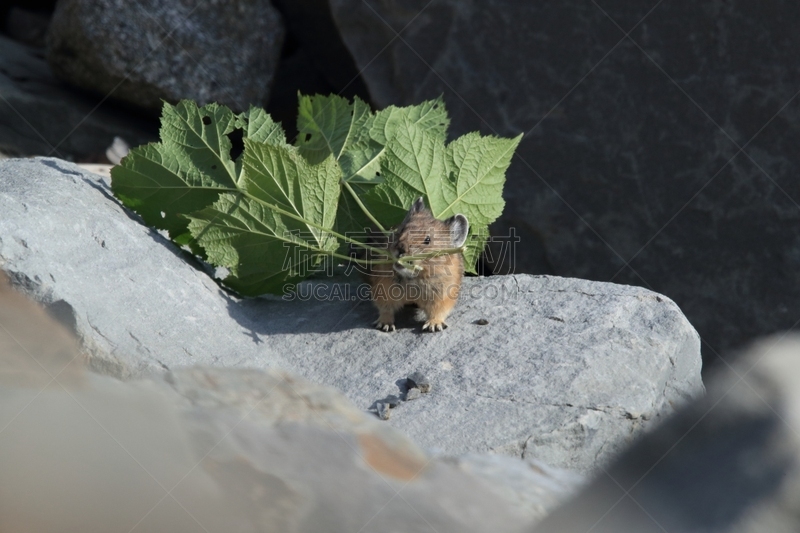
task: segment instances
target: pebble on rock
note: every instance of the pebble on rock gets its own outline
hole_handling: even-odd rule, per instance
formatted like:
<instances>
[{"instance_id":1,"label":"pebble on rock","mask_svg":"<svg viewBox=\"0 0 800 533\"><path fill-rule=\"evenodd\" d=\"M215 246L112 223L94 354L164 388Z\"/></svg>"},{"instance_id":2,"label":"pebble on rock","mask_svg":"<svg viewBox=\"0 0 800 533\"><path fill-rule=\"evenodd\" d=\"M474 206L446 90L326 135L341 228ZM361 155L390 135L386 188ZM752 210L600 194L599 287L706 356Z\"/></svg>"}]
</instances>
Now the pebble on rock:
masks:
<instances>
[{"instance_id":1,"label":"pebble on rock","mask_svg":"<svg viewBox=\"0 0 800 533\"><path fill-rule=\"evenodd\" d=\"M421 392L419 388L413 387L412 386L407 392L405 396L405 401L409 401L420 398L421 396Z\"/></svg>"},{"instance_id":2,"label":"pebble on rock","mask_svg":"<svg viewBox=\"0 0 800 533\"><path fill-rule=\"evenodd\" d=\"M409 389L413 388L417 388L423 393L427 393L430 391L431 387L430 381L420 372L414 372L408 375L407 377Z\"/></svg>"},{"instance_id":3,"label":"pebble on rock","mask_svg":"<svg viewBox=\"0 0 800 533\"><path fill-rule=\"evenodd\" d=\"M377 416L382 420L388 420L390 417L390 408L387 404L382 402L378 402L376 406Z\"/></svg>"}]
</instances>

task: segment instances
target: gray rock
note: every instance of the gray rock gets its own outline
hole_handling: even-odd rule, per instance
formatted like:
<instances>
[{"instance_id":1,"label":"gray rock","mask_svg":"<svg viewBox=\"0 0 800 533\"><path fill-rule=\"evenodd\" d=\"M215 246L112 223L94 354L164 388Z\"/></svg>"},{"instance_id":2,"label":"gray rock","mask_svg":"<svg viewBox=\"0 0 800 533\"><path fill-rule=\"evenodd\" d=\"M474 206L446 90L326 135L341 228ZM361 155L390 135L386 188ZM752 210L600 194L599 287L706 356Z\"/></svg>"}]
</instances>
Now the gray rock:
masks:
<instances>
[{"instance_id":1,"label":"gray rock","mask_svg":"<svg viewBox=\"0 0 800 533\"><path fill-rule=\"evenodd\" d=\"M387 403L378 401L376 404L376 413L379 419L384 420L389 420L391 416L391 408Z\"/></svg>"},{"instance_id":2,"label":"gray rock","mask_svg":"<svg viewBox=\"0 0 800 533\"><path fill-rule=\"evenodd\" d=\"M224 2L147 0L138 2L124 2L117 0L61 0L57 5L47 34L47 57L56 75L74 85L147 108L160 109L162 99L173 102L185 98L193 99L201 104L217 101L237 110L246 110L250 104L261 106L265 104L280 54L284 33L281 17L268 1L240 0Z\"/></svg>"},{"instance_id":3,"label":"gray rock","mask_svg":"<svg viewBox=\"0 0 800 533\"><path fill-rule=\"evenodd\" d=\"M520 463L519 459L495 454L479 454L471 453L456 457L445 457L444 460L457 466L462 470L485 481L489 489L510 504L513 508L524 512L526 516L538 522L575 494L587 481L584 477L571 471L554 468L536 460L529 459Z\"/></svg>"},{"instance_id":4,"label":"gray rock","mask_svg":"<svg viewBox=\"0 0 800 533\"><path fill-rule=\"evenodd\" d=\"M157 140L157 126L122 110L99 104L97 100L64 87L53 75L40 50L23 45L0 35L0 126L0 152L14 156L51 155L78 160L103 161L105 151L118 135L135 145Z\"/></svg>"},{"instance_id":5,"label":"gray rock","mask_svg":"<svg viewBox=\"0 0 800 533\"><path fill-rule=\"evenodd\" d=\"M153 380L122 382L109 377L90 374L81 367L79 345L31 302L9 290L3 278L0 285L0 424L0 491L3 495L3 531L181 531L380 532L391 531L428 532L495 531L515 533L531 518L490 483L449 462L428 456L395 429L368 416L334 390L276 370L180 368Z\"/></svg>"},{"instance_id":6,"label":"gray rock","mask_svg":"<svg viewBox=\"0 0 800 533\"><path fill-rule=\"evenodd\" d=\"M548 517L535 529L535 533L555 533L590 530L600 533L648 533L710 531L722 533L787 533L800 531L800 413L800 388L796 385L800 374L800 335L777 336L760 341L735 366L722 368L710 379L708 396L697 401L641 440L609 467L572 501Z\"/></svg>"},{"instance_id":7,"label":"gray rock","mask_svg":"<svg viewBox=\"0 0 800 533\"><path fill-rule=\"evenodd\" d=\"M369 302L358 299L359 287L322 280L301 285L283 296L241 300L219 288L201 267L151 229L144 227L113 199L103 179L57 159L10 160L0 164L0 264L17 287L52 309L77 333L95 370L123 378L194 364L240 367L280 367L341 390L364 411L388 395L401 393L398 387L412 371L423 372L436 386L423 402L408 402L395 412L391 423L427 449L438 448L450 454L488 450L540 460L550 465L588 472L612 456L651 423L702 392L698 336L674 302L645 289L573 279L525 275L467 279L447 331L434 335L420 335L420 325L401 317L397 333L387 334L370 327L376 313ZM491 319L487 327L471 324L478 316Z\"/></svg>"},{"instance_id":8,"label":"gray rock","mask_svg":"<svg viewBox=\"0 0 800 533\"><path fill-rule=\"evenodd\" d=\"M409 389L406 393L404 397L405 401L411 401L420 398L422 394L419 388L414 387Z\"/></svg>"},{"instance_id":9,"label":"gray rock","mask_svg":"<svg viewBox=\"0 0 800 533\"><path fill-rule=\"evenodd\" d=\"M800 110L794 99L800 83L795 50L800 49L800 4L784 1L776 6L745 1L640 3L423 0L399 3L386 0L330 0L332 11L346 45L356 60L376 105L407 105L444 94L455 136L474 130L508 136L526 133L508 172L505 213L493 231L504 236L513 227L521 241L516 251L515 272L541 273L641 285L675 299L710 348L708 356L757 336L792 327L800 314L800 241L796 229L800 220L800 150Z\"/></svg>"}]
</instances>

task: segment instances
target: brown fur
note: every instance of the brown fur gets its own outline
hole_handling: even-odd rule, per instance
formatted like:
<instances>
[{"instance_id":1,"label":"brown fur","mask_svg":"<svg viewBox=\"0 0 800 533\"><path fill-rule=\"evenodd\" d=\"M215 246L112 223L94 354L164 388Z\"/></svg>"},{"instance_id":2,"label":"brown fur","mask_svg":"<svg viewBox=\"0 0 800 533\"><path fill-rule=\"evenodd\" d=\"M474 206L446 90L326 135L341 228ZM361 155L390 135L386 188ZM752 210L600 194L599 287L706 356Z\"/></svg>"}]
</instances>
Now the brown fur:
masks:
<instances>
[{"instance_id":1,"label":"brown fur","mask_svg":"<svg viewBox=\"0 0 800 533\"><path fill-rule=\"evenodd\" d=\"M394 314L406 304L416 304L425 314L427 319L422 330L441 331L447 326L445 320L455 305L458 297L463 274L463 257L459 252L416 261L414 271L404 268L397 263L373 265L366 276L371 288L371 297L379 312L377 327L384 331L394 331ZM460 214L445 221L436 220L419 198L412 207L402 224L381 243L375 245L388 249L395 258L457 247L464 243L459 234L466 238L467 220ZM378 254L372 253L370 259L379 259Z\"/></svg>"}]
</instances>

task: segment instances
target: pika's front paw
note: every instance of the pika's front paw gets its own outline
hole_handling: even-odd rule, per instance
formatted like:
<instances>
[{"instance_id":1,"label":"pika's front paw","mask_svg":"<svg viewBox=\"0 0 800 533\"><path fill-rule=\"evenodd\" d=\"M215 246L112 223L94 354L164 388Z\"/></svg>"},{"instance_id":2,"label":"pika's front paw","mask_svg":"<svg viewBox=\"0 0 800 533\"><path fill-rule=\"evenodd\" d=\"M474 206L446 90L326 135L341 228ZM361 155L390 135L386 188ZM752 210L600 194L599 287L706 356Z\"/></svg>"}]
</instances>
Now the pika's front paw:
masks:
<instances>
[{"instance_id":1,"label":"pika's front paw","mask_svg":"<svg viewBox=\"0 0 800 533\"><path fill-rule=\"evenodd\" d=\"M423 324L422 329L424 331L428 331L433 332L442 331L449 326L443 321L435 321L431 320Z\"/></svg>"},{"instance_id":2,"label":"pika's front paw","mask_svg":"<svg viewBox=\"0 0 800 533\"><path fill-rule=\"evenodd\" d=\"M394 323L385 323L379 320L376 323L376 328L382 331L387 332L391 332L396 331L396 329Z\"/></svg>"}]
</instances>

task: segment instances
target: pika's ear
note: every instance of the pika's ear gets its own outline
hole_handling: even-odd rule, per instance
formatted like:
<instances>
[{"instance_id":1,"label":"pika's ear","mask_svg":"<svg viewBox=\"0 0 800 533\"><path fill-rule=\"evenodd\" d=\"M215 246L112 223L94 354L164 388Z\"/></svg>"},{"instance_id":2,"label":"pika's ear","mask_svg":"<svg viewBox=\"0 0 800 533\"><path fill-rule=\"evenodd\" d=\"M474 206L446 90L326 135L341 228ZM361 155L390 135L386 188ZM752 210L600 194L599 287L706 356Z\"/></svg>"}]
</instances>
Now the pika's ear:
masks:
<instances>
[{"instance_id":1,"label":"pika's ear","mask_svg":"<svg viewBox=\"0 0 800 533\"><path fill-rule=\"evenodd\" d=\"M457 214L446 221L450 229L451 240L452 246L457 248L463 246L466 241L469 229L469 223L466 217L461 214Z\"/></svg>"},{"instance_id":2,"label":"pika's ear","mask_svg":"<svg viewBox=\"0 0 800 533\"><path fill-rule=\"evenodd\" d=\"M411 218L414 215L423 212L427 211L427 208L425 207L424 198L419 196L413 203L400 226L404 226Z\"/></svg>"}]
</instances>

